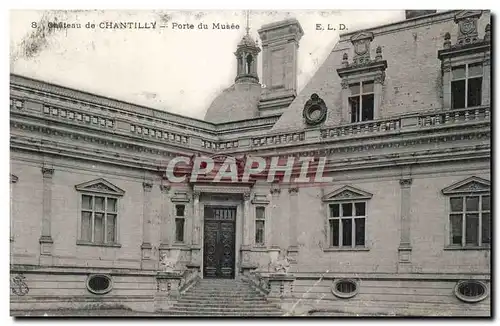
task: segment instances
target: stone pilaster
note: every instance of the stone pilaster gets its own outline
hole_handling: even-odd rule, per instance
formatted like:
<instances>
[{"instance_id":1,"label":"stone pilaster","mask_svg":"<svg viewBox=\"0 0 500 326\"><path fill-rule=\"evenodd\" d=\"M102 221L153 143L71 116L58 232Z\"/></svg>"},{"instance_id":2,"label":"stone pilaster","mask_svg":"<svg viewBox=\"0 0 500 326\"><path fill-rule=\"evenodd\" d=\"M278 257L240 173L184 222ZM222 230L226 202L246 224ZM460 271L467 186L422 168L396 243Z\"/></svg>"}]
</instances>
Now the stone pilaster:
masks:
<instances>
[{"instance_id":1,"label":"stone pilaster","mask_svg":"<svg viewBox=\"0 0 500 326\"><path fill-rule=\"evenodd\" d=\"M401 218L400 222L401 226L400 240L400 244L398 249L399 253L399 257L398 272L406 273L407 272L411 272L411 253L412 249L411 244L411 235L410 231L411 219L411 191L412 179L408 177L400 179L401 193L400 201L401 209Z\"/></svg>"},{"instance_id":2,"label":"stone pilaster","mask_svg":"<svg viewBox=\"0 0 500 326\"><path fill-rule=\"evenodd\" d=\"M13 227L14 219L14 212L16 208L14 204L14 198L16 198L14 194L14 188L15 190L14 183L15 185L18 181L18 177L12 174L10 174L10 242L14 241Z\"/></svg>"},{"instance_id":3,"label":"stone pilaster","mask_svg":"<svg viewBox=\"0 0 500 326\"><path fill-rule=\"evenodd\" d=\"M52 180L54 172L53 168L42 167L43 185L43 204L42 227L41 236L39 240L40 246L40 265L52 265L52 260L53 240L51 236L51 226L52 204Z\"/></svg>"},{"instance_id":4,"label":"stone pilaster","mask_svg":"<svg viewBox=\"0 0 500 326\"><path fill-rule=\"evenodd\" d=\"M168 229L169 230L172 228L169 224L171 219L169 218L170 208L169 198L168 194L170 189L170 185L160 185L161 197L161 213L160 236L160 249L167 247L170 242Z\"/></svg>"},{"instance_id":5,"label":"stone pilaster","mask_svg":"<svg viewBox=\"0 0 500 326\"><path fill-rule=\"evenodd\" d=\"M266 240L267 244L269 245L271 249L280 248L279 243L279 239L278 235L280 228L278 215L279 213L279 208L277 204L281 191L278 184L272 184L271 190L270 190L272 198L271 201L271 211L269 215L266 214L266 223L270 224L267 229Z\"/></svg>"},{"instance_id":6,"label":"stone pilaster","mask_svg":"<svg viewBox=\"0 0 500 326\"><path fill-rule=\"evenodd\" d=\"M491 82L491 63L490 65L491 55L489 51L484 54L486 55L485 56L483 62L483 69L482 90L482 97L481 104L484 105L490 105L491 101L491 92L490 88Z\"/></svg>"},{"instance_id":7,"label":"stone pilaster","mask_svg":"<svg viewBox=\"0 0 500 326\"><path fill-rule=\"evenodd\" d=\"M243 240L243 245L246 246L250 245L252 242L252 221L253 223L252 215L250 209L250 193L248 192L243 194L243 215L244 219Z\"/></svg>"},{"instance_id":8,"label":"stone pilaster","mask_svg":"<svg viewBox=\"0 0 500 326\"><path fill-rule=\"evenodd\" d=\"M151 229L151 197L152 183L148 182L143 182L143 242L141 246L142 258L142 269L154 269L154 263L152 259Z\"/></svg>"},{"instance_id":9,"label":"stone pilaster","mask_svg":"<svg viewBox=\"0 0 500 326\"><path fill-rule=\"evenodd\" d=\"M298 254L297 229L297 221L299 208L298 205L299 200L298 197L299 187L293 186L288 189L289 195L289 217L288 215L289 221L289 239L288 256L294 259L291 261L295 262L296 257Z\"/></svg>"},{"instance_id":10,"label":"stone pilaster","mask_svg":"<svg viewBox=\"0 0 500 326\"><path fill-rule=\"evenodd\" d=\"M201 232L202 227L201 222L200 197L201 195L200 191L193 191L193 215L192 236L191 257L191 261L188 266L197 268L201 267Z\"/></svg>"}]
</instances>

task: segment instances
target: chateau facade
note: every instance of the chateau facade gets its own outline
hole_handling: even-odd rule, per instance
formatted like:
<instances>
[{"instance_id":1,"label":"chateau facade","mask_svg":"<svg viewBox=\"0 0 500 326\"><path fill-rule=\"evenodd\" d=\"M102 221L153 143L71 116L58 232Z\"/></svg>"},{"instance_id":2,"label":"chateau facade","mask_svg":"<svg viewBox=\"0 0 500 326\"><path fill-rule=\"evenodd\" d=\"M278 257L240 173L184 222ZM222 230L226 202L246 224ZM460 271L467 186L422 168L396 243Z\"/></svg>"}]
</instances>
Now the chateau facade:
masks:
<instances>
[{"instance_id":1,"label":"chateau facade","mask_svg":"<svg viewBox=\"0 0 500 326\"><path fill-rule=\"evenodd\" d=\"M243 279L291 314L318 314L490 316L490 279L491 69L490 12L469 10L440 12L409 12L404 21L344 34L307 85L297 93L297 54L303 31L298 19L290 19L260 27L260 46L247 33L236 47L237 72L234 83L212 102L203 121L124 102L17 75L10 75L11 310L121 308L150 312L167 310L188 289L204 278ZM304 157L327 158L323 173L332 182L300 184L251 179L247 182L170 182L165 175L169 161L177 157L278 157L283 160ZM257 72L257 61L262 60L262 73Z\"/></svg>"}]
</instances>

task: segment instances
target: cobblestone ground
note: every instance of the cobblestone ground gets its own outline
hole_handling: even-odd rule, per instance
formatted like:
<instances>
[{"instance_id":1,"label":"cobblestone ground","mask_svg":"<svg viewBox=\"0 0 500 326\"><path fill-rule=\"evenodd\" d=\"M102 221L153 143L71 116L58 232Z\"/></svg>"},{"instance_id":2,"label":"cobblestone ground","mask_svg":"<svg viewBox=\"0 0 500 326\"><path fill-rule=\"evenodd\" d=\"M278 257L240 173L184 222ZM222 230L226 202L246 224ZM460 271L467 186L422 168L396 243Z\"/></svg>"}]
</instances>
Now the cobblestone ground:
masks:
<instances>
[{"instance_id":1,"label":"cobblestone ground","mask_svg":"<svg viewBox=\"0 0 500 326\"><path fill-rule=\"evenodd\" d=\"M129 316L136 317L147 317L166 316L160 313L140 312L133 311L129 310L113 309L102 309L100 310L41 310L19 311L11 311L10 315L13 317L41 317L45 316L50 317L68 317L72 316L85 317L125 317Z\"/></svg>"}]
</instances>

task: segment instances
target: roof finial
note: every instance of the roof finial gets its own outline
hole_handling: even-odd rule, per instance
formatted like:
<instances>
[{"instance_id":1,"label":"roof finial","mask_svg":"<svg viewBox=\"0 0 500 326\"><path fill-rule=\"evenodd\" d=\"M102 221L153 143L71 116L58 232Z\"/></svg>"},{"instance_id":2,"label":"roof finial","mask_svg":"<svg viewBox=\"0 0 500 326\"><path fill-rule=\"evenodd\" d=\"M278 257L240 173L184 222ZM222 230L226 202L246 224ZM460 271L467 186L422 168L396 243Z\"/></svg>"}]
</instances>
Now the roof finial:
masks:
<instances>
[{"instance_id":1,"label":"roof finial","mask_svg":"<svg viewBox=\"0 0 500 326\"><path fill-rule=\"evenodd\" d=\"M249 15L250 11L248 9L246 12L246 34L249 35L249 28L250 30L249 23Z\"/></svg>"}]
</instances>

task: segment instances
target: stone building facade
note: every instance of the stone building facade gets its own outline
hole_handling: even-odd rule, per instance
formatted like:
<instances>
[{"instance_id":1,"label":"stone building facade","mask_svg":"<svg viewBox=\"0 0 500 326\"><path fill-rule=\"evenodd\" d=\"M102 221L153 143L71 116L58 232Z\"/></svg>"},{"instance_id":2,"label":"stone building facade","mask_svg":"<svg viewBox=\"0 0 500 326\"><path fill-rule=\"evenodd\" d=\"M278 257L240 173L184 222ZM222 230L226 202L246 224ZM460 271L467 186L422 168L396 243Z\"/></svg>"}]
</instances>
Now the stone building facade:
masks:
<instances>
[{"instance_id":1,"label":"stone building facade","mask_svg":"<svg viewBox=\"0 0 500 326\"><path fill-rule=\"evenodd\" d=\"M297 93L297 54L303 32L298 20L292 19L263 26L259 31L261 46L247 34L237 46L235 55L238 65L234 84L217 97L209 107L204 121L115 100L16 75L10 76L11 170L11 310L124 307L140 311L161 311L198 278L245 278L280 303L284 310L299 314L342 313L390 315L490 315L490 279L491 67L490 15L489 11L459 11L412 13L404 21L344 34L304 89ZM311 184L269 183L261 180L233 183L200 182L173 184L164 175L169 161L178 156L216 157L327 157L324 173L332 182ZM257 73L257 60L264 62L262 74Z\"/></svg>"}]
</instances>

